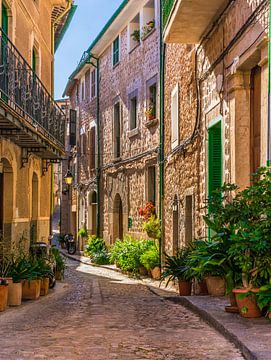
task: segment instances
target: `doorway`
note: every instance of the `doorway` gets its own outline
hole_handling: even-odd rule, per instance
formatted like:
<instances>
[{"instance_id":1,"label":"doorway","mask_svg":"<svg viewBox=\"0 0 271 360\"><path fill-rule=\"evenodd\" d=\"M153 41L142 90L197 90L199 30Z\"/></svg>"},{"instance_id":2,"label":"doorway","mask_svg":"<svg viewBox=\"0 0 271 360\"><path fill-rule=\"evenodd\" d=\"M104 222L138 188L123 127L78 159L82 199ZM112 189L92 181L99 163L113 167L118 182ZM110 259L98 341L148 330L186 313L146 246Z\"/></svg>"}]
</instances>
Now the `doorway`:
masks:
<instances>
[{"instance_id":1,"label":"doorway","mask_svg":"<svg viewBox=\"0 0 271 360\"><path fill-rule=\"evenodd\" d=\"M89 196L88 218L88 227L90 234L94 235L97 231L97 194L94 190Z\"/></svg>"},{"instance_id":2,"label":"doorway","mask_svg":"<svg viewBox=\"0 0 271 360\"><path fill-rule=\"evenodd\" d=\"M122 240L123 238L123 206L121 198L119 194L118 193L115 197L113 208L113 240L115 241L118 239Z\"/></svg>"},{"instance_id":3,"label":"doorway","mask_svg":"<svg viewBox=\"0 0 271 360\"><path fill-rule=\"evenodd\" d=\"M33 173L32 180L32 214L30 228L30 243L32 244L36 242L37 242L37 233L38 213L38 177L36 173Z\"/></svg>"},{"instance_id":4,"label":"doorway","mask_svg":"<svg viewBox=\"0 0 271 360\"><path fill-rule=\"evenodd\" d=\"M179 210L178 199L177 195L175 195L173 204L174 203L175 204L173 208L173 255L176 255L178 251L179 245Z\"/></svg>"}]
</instances>

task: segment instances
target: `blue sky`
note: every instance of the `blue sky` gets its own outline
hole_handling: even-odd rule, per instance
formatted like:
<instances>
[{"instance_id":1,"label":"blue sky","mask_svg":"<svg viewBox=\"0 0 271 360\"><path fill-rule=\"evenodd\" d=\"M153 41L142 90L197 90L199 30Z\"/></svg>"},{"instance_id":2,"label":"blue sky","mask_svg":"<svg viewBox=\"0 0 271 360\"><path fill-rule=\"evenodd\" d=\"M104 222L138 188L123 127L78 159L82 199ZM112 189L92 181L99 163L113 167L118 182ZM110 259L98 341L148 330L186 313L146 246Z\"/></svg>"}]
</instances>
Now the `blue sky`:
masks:
<instances>
[{"instance_id":1,"label":"blue sky","mask_svg":"<svg viewBox=\"0 0 271 360\"><path fill-rule=\"evenodd\" d=\"M78 6L72 22L63 39L55 55L55 98L57 99L61 98L69 76L76 67L83 53L95 38L111 16L121 3L123 0L75 0L75 2Z\"/></svg>"}]
</instances>

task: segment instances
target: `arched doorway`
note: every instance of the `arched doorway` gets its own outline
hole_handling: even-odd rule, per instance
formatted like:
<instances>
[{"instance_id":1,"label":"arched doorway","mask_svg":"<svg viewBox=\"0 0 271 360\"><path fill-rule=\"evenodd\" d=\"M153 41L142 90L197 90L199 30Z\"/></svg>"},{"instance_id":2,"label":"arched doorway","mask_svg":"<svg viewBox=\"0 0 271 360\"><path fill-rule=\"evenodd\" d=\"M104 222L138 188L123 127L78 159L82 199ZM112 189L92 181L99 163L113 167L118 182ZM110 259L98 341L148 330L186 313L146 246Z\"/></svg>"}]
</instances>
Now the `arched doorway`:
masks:
<instances>
[{"instance_id":1,"label":"arched doorway","mask_svg":"<svg viewBox=\"0 0 271 360\"><path fill-rule=\"evenodd\" d=\"M37 242L38 228L37 230L38 218L38 177L36 173L33 173L32 180L32 212L30 228L30 242L31 244Z\"/></svg>"},{"instance_id":2,"label":"arched doorway","mask_svg":"<svg viewBox=\"0 0 271 360\"><path fill-rule=\"evenodd\" d=\"M178 251L179 245L179 208L178 199L177 195L175 195L173 203L173 243L173 255L176 255Z\"/></svg>"},{"instance_id":3,"label":"arched doorway","mask_svg":"<svg viewBox=\"0 0 271 360\"><path fill-rule=\"evenodd\" d=\"M2 258L4 254L8 252L11 248L12 234L13 210L13 202L14 198L13 185L13 170L11 165L9 161L3 158L1 161L0 186L0 258Z\"/></svg>"},{"instance_id":4,"label":"arched doorway","mask_svg":"<svg viewBox=\"0 0 271 360\"><path fill-rule=\"evenodd\" d=\"M89 193L88 210L88 229L90 234L96 234L97 230L97 195L96 191L93 191L90 195Z\"/></svg>"},{"instance_id":5,"label":"arched doorway","mask_svg":"<svg viewBox=\"0 0 271 360\"><path fill-rule=\"evenodd\" d=\"M116 194L114 201L113 208L113 239L114 241L118 239L122 240L123 238L123 206L121 198L119 194Z\"/></svg>"}]
</instances>

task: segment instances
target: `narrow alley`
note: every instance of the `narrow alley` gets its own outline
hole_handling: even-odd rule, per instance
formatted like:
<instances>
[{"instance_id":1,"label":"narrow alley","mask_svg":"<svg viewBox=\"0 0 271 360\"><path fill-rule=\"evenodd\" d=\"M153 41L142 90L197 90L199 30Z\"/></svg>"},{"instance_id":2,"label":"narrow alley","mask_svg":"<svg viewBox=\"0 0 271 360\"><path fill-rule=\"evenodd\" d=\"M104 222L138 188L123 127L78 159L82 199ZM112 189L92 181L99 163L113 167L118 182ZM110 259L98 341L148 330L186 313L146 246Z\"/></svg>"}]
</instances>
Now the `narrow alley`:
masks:
<instances>
[{"instance_id":1,"label":"narrow alley","mask_svg":"<svg viewBox=\"0 0 271 360\"><path fill-rule=\"evenodd\" d=\"M145 286L141 285L137 281L112 271L81 264L69 260L67 274L64 282L57 285L59 289L36 303L27 303L19 309L10 309L0 315L1 328L0 333L1 341L0 360L48 359L83 360L131 360L135 359L172 360L205 360L209 359L218 360L238 360L243 358L234 346L196 316L181 306L162 299L155 295Z\"/></svg>"}]
</instances>

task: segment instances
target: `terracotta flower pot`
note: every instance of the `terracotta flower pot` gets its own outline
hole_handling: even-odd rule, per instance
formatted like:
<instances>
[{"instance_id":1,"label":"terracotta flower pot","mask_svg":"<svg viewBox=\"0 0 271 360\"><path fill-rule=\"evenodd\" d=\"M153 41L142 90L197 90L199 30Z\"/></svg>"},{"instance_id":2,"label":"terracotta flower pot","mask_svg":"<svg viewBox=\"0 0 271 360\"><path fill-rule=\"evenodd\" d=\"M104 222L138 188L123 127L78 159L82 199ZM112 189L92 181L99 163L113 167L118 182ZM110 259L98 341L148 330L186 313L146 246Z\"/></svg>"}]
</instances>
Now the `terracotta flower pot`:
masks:
<instances>
[{"instance_id":1,"label":"terracotta flower pot","mask_svg":"<svg viewBox=\"0 0 271 360\"><path fill-rule=\"evenodd\" d=\"M179 295L182 296L189 296L191 295L192 283L188 281L179 280L178 284L179 286Z\"/></svg>"},{"instance_id":2,"label":"terracotta flower pot","mask_svg":"<svg viewBox=\"0 0 271 360\"><path fill-rule=\"evenodd\" d=\"M5 310L7 306L8 302L8 286L6 285L0 285L0 310L1 312Z\"/></svg>"},{"instance_id":3,"label":"terracotta flower pot","mask_svg":"<svg viewBox=\"0 0 271 360\"><path fill-rule=\"evenodd\" d=\"M161 276L161 272L160 267L156 267L153 269L151 269L152 278L156 280L159 280Z\"/></svg>"},{"instance_id":4,"label":"terracotta flower pot","mask_svg":"<svg viewBox=\"0 0 271 360\"><path fill-rule=\"evenodd\" d=\"M199 291L198 295L208 295L208 290L206 280L201 280L203 281L199 281L198 284L198 291Z\"/></svg>"},{"instance_id":5,"label":"terracotta flower pot","mask_svg":"<svg viewBox=\"0 0 271 360\"><path fill-rule=\"evenodd\" d=\"M148 270L143 266L142 265L139 269L139 274L142 276L147 276L148 274Z\"/></svg>"},{"instance_id":6,"label":"terracotta flower pot","mask_svg":"<svg viewBox=\"0 0 271 360\"><path fill-rule=\"evenodd\" d=\"M11 306L17 306L21 305L22 299L22 284L21 282L19 283L13 283L8 285L8 305Z\"/></svg>"},{"instance_id":7,"label":"terracotta flower pot","mask_svg":"<svg viewBox=\"0 0 271 360\"><path fill-rule=\"evenodd\" d=\"M258 306L257 305L257 301L255 296L253 295L249 295L241 299L240 300L239 295L247 293L249 291L255 293L259 292L259 289L247 289L244 288L240 289L233 289L233 293L235 294L236 300L240 315L243 317L248 318L256 318L261 317L261 312Z\"/></svg>"},{"instance_id":8,"label":"terracotta flower pot","mask_svg":"<svg viewBox=\"0 0 271 360\"><path fill-rule=\"evenodd\" d=\"M45 279L44 277L41 281L40 296L44 296L48 295L49 289L49 279L47 276Z\"/></svg>"},{"instance_id":9,"label":"terracotta flower pot","mask_svg":"<svg viewBox=\"0 0 271 360\"><path fill-rule=\"evenodd\" d=\"M225 280L224 278L217 276L209 276L207 277L206 278L206 282L209 295L218 297L223 296L225 296L226 285Z\"/></svg>"},{"instance_id":10,"label":"terracotta flower pot","mask_svg":"<svg viewBox=\"0 0 271 360\"><path fill-rule=\"evenodd\" d=\"M23 280L22 283L22 299L25 300L36 300L39 298L40 294L41 284L41 280Z\"/></svg>"}]
</instances>

